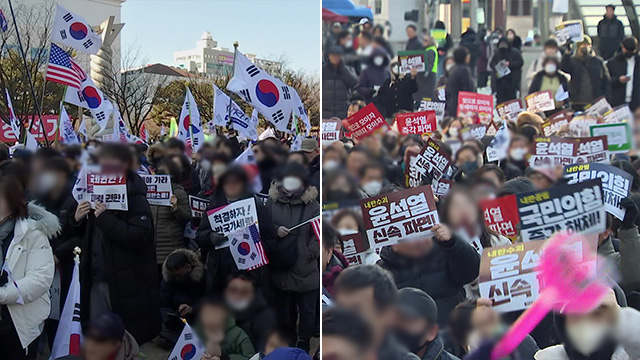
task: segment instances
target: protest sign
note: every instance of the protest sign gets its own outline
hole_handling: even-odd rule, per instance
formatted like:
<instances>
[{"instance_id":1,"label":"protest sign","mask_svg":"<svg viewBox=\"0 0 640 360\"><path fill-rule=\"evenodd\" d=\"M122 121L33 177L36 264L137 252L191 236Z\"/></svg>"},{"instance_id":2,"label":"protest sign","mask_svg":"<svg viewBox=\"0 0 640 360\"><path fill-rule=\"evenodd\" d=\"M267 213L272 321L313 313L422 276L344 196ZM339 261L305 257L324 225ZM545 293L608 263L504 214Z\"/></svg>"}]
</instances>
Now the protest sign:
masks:
<instances>
[{"instance_id":1,"label":"protest sign","mask_svg":"<svg viewBox=\"0 0 640 360\"><path fill-rule=\"evenodd\" d=\"M437 100L441 102L445 102L446 100L446 86L441 86L436 88Z\"/></svg>"},{"instance_id":2,"label":"protest sign","mask_svg":"<svg viewBox=\"0 0 640 360\"><path fill-rule=\"evenodd\" d=\"M527 107L527 110L533 112L541 112L553 110L555 109L555 103L554 96L551 91L540 91L529 94L525 98L526 103Z\"/></svg>"},{"instance_id":3,"label":"protest sign","mask_svg":"<svg viewBox=\"0 0 640 360\"><path fill-rule=\"evenodd\" d=\"M424 111L431 110L435 111L436 121L440 123L443 119L445 114L445 109L446 103L441 101L432 101L428 98L423 98L420 104L419 111Z\"/></svg>"},{"instance_id":4,"label":"protest sign","mask_svg":"<svg viewBox=\"0 0 640 360\"><path fill-rule=\"evenodd\" d=\"M569 125L567 131L563 136L574 137L586 137L590 136L590 126L600 123L599 118L587 115L581 115L579 116L575 116L570 120Z\"/></svg>"},{"instance_id":5,"label":"protest sign","mask_svg":"<svg viewBox=\"0 0 640 360\"><path fill-rule=\"evenodd\" d=\"M321 138L322 146L327 146L331 145L334 141L339 141L341 137L342 123L340 120L334 120L328 119L330 120L322 120L321 125L322 128L321 133Z\"/></svg>"},{"instance_id":6,"label":"protest sign","mask_svg":"<svg viewBox=\"0 0 640 360\"><path fill-rule=\"evenodd\" d=\"M371 247L381 247L398 243L432 236L431 229L434 225L439 223L438 215L431 186L426 185L361 200L362 213L367 235Z\"/></svg>"},{"instance_id":7,"label":"protest sign","mask_svg":"<svg viewBox=\"0 0 640 360\"><path fill-rule=\"evenodd\" d=\"M416 161L418 156L419 156L420 152L413 151L408 149L405 153L405 159L404 184L406 188L417 187L422 183L421 174L415 166Z\"/></svg>"},{"instance_id":8,"label":"protest sign","mask_svg":"<svg viewBox=\"0 0 640 360\"><path fill-rule=\"evenodd\" d=\"M498 114L503 119L515 121L520 113L524 110L523 108L522 99L515 99L498 104L496 107Z\"/></svg>"},{"instance_id":9,"label":"protest sign","mask_svg":"<svg viewBox=\"0 0 640 360\"><path fill-rule=\"evenodd\" d=\"M430 134L437 130L436 118L435 111L430 110L428 111L424 111L412 113L398 113L395 118L397 128L401 135L405 136L411 134Z\"/></svg>"},{"instance_id":10,"label":"protest sign","mask_svg":"<svg viewBox=\"0 0 640 360\"><path fill-rule=\"evenodd\" d=\"M498 198L481 200L479 204L483 210L485 222L490 229L509 238L513 242L515 242L517 238L517 231L516 227L519 222L517 203L515 195L508 195Z\"/></svg>"},{"instance_id":11,"label":"protest sign","mask_svg":"<svg viewBox=\"0 0 640 360\"><path fill-rule=\"evenodd\" d=\"M207 215L210 223L212 231L227 236L241 230L251 225L259 223L258 222L255 199L251 196L250 198L236 201L226 205L207 211Z\"/></svg>"},{"instance_id":12,"label":"protest sign","mask_svg":"<svg viewBox=\"0 0 640 360\"><path fill-rule=\"evenodd\" d=\"M350 266L361 265L365 263L365 258L370 247L369 243L366 238L363 234L356 231L350 234L341 235L341 240L343 244L343 250L342 255L344 255L348 262Z\"/></svg>"},{"instance_id":13,"label":"protest sign","mask_svg":"<svg viewBox=\"0 0 640 360\"><path fill-rule=\"evenodd\" d=\"M545 240L557 231L565 230L571 233L579 233L583 234L594 233L603 233L606 229L606 218L604 208L602 185L600 178L593 180L589 180L571 185L559 185L548 189L516 194L521 227L521 235L522 241Z\"/></svg>"},{"instance_id":14,"label":"protest sign","mask_svg":"<svg viewBox=\"0 0 640 360\"><path fill-rule=\"evenodd\" d=\"M411 170L410 170L411 178L421 181L423 176L428 175L429 178L439 180L447 171L451 165L451 160L448 154L433 139L428 138L420 154L417 155L414 163L410 165ZM411 172L415 170L416 174L411 173Z\"/></svg>"},{"instance_id":15,"label":"protest sign","mask_svg":"<svg viewBox=\"0 0 640 360\"><path fill-rule=\"evenodd\" d=\"M464 141L471 139L476 139L481 140L486 134L490 125L488 126L484 124L471 124L466 126L459 130L459 137Z\"/></svg>"},{"instance_id":16,"label":"protest sign","mask_svg":"<svg viewBox=\"0 0 640 360\"><path fill-rule=\"evenodd\" d=\"M415 50L411 51L398 51L398 58L399 74L407 74L411 73L411 70L415 68L419 72L425 72L425 51L421 50Z\"/></svg>"},{"instance_id":17,"label":"protest sign","mask_svg":"<svg viewBox=\"0 0 640 360\"><path fill-rule=\"evenodd\" d=\"M95 202L103 202L108 210L120 210L124 211L128 210L127 187L126 178L124 173L111 171L106 169L102 169L98 166L88 166L86 173L86 191L89 196L88 200L91 202L91 208L95 210Z\"/></svg>"},{"instance_id":18,"label":"protest sign","mask_svg":"<svg viewBox=\"0 0 640 360\"><path fill-rule=\"evenodd\" d=\"M607 113L613 109L606 99L606 97L602 96L594 101L593 103L586 106L584 110L587 115L595 117L603 117Z\"/></svg>"},{"instance_id":19,"label":"protest sign","mask_svg":"<svg viewBox=\"0 0 640 360\"><path fill-rule=\"evenodd\" d=\"M488 124L492 122L494 107L493 95L488 95L477 93L460 91L458 94L458 101L457 116L465 117L469 117L473 119L478 123Z\"/></svg>"},{"instance_id":20,"label":"protest sign","mask_svg":"<svg viewBox=\"0 0 640 360\"><path fill-rule=\"evenodd\" d=\"M633 149L633 140L629 122L624 122L620 123L598 124L590 125L590 136L606 136L609 151L613 153L626 153Z\"/></svg>"},{"instance_id":21,"label":"protest sign","mask_svg":"<svg viewBox=\"0 0 640 360\"><path fill-rule=\"evenodd\" d=\"M562 45L566 44L568 40L570 40L575 43L583 41L584 37L584 33L582 20L569 20L556 25L555 32L558 43L558 45Z\"/></svg>"},{"instance_id":22,"label":"protest sign","mask_svg":"<svg viewBox=\"0 0 640 360\"><path fill-rule=\"evenodd\" d=\"M555 115L559 115L554 117L550 117L545 120L542 125L543 135L548 137L556 134L566 125L570 123L571 117L570 115L565 116L566 112L564 110L563 112L554 114Z\"/></svg>"},{"instance_id":23,"label":"protest sign","mask_svg":"<svg viewBox=\"0 0 640 360\"><path fill-rule=\"evenodd\" d=\"M540 262L540 256L546 241L535 241L488 248L482 254L479 279L479 288L480 296L491 300L493 309L500 313L516 311L527 309L538 297L541 287L538 274L537 267ZM584 235L584 241L579 241L572 245L572 250L579 254L581 259L589 259L594 258L591 254L595 251L597 242L597 234ZM595 261L585 262L585 266L589 266L590 271L595 271Z\"/></svg>"},{"instance_id":24,"label":"protest sign","mask_svg":"<svg viewBox=\"0 0 640 360\"><path fill-rule=\"evenodd\" d=\"M506 60L502 60L496 64L495 67L496 75L498 79L506 76L510 74L511 74L511 70L509 66L508 65Z\"/></svg>"},{"instance_id":25,"label":"protest sign","mask_svg":"<svg viewBox=\"0 0 640 360\"><path fill-rule=\"evenodd\" d=\"M173 195L172 190L171 180L169 175L140 175L147 187L147 200L150 205L167 206L171 206L171 196Z\"/></svg>"},{"instance_id":26,"label":"protest sign","mask_svg":"<svg viewBox=\"0 0 640 360\"><path fill-rule=\"evenodd\" d=\"M30 134L39 142L45 142L45 134L46 132L46 137L49 141L56 140L62 140L61 134L58 130L58 115L42 115L42 119L44 126L44 131L37 115L31 115L27 116L17 115L18 118L23 119L23 123L25 128L29 129ZM0 124L0 142L13 144L18 141L11 126L3 121ZM36 124L30 127L29 124Z\"/></svg>"},{"instance_id":27,"label":"protest sign","mask_svg":"<svg viewBox=\"0 0 640 360\"><path fill-rule=\"evenodd\" d=\"M566 138L554 136L548 137L538 137L534 138L532 149L532 154L528 161L531 167L550 167L560 165L569 165L579 163L609 163L609 153L607 149L607 140L606 136L601 136L581 138Z\"/></svg>"},{"instance_id":28,"label":"protest sign","mask_svg":"<svg viewBox=\"0 0 640 360\"><path fill-rule=\"evenodd\" d=\"M618 123L627 121L630 122L634 120L633 114L630 109L628 105L624 104L616 107L604 114L604 123Z\"/></svg>"},{"instance_id":29,"label":"protest sign","mask_svg":"<svg viewBox=\"0 0 640 360\"><path fill-rule=\"evenodd\" d=\"M387 127L385 120L373 103L371 103L343 121L344 126L348 129L351 135L355 140L359 140Z\"/></svg>"},{"instance_id":30,"label":"protest sign","mask_svg":"<svg viewBox=\"0 0 640 360\"><path fill-rule=\"evenodd\" d=\"M435 196L441 197L446 195L454 183L454 181L442 179L436 180L434 179L431 184L432 190Z\"/></svg>"},{"instance_id":31,"label":"protest sign","mask_svg":"<svg viewBox=\"0 0 640 360\"><path fill-rule=\"evenodd\" d=\"M621 220L624 218L626 210L620 206L620 201L629 196L631 185L633 181L633 177L626 172L616 167L608 165L595 163L597 164L591 164L569 165L564 167L564 177L568 179L568 184L574 184L589 180L600 178L602 183L605 210Z\"/></svg>"},{"instance_id":32,"label":"protest sign","mask_svg":"<svg viewBox=\"0 0 640 360\"><path fill-rule=\"evenodd\" d=\"M209 200L189 195L189 201L191 212L191 216L194 218L202 218L204 215L209 204Z\"/></svg>"},{"instance_id":33,"label":"protest sign","mask_svg":"<svg viewBox=\"0 0 640 360\"><path fill-rule=\"evenodd\" d=\"M507 120L503 120L502 124L487 147L486 150L487 158L488 162L497 161L507 158L508 150L510 143L510 132L507 127Z\"/></svg>"}]
</instances>

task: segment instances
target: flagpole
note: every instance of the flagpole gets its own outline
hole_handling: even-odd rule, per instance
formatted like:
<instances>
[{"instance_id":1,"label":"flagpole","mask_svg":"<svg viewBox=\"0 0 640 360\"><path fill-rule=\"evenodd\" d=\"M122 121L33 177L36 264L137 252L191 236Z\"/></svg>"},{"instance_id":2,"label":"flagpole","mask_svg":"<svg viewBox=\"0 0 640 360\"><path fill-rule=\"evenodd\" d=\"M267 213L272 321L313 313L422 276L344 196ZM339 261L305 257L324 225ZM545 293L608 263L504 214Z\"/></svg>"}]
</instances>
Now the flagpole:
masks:
<instances>
[{"instance_id":1,"label":"flagpole","mask_svg":"<svg viewBox=\"0 0 640 360\"><path fill-rule=\"evenodd\" d=\"M66 98L66 94L68 89L68 86L65 86L64 89L63 96L62 94L62 99L60 103L60 107L58 120L58 124L55 135L54 136L54 141L58 139L60 133L60 129L62 118L61 119L62 112L64 105L64 99Z\"/></svg>"},{"instance_id":2,"label":"flagpole","mask_svg":"<svg viewBox=\"0 0 640 360\"><path fill-rule=\"evenodd\" d=\"M232 128L232 120L231 116L232 108L232 102L233 102L231 94L229 94L228 116L227 127L228 132L231 134ZM232 68L232 78L235 71L236 60L237 54L237 49L239 45L237 41L233 43L234 49L234 58Z\"/></svg>"},{"instance_id":3,"label":"flagpole","mask_svg":"<svg viewBox=\"0 0 640 360\"><path fill-rule=\"evenodd\" d=\"M21 53L26 73L30 87L31 94L34 100L35 105L37 114L40 122L45 140L46 145L49 146L50 144L48 140L45 127L42 118L42 113L40 105L38 101L29 69L24 50L21 40L11 0L8 0L8 2L14 25L16 31L16 35ZM29 131L32 126L29 126Z\"/></svg>"}]
</instances>

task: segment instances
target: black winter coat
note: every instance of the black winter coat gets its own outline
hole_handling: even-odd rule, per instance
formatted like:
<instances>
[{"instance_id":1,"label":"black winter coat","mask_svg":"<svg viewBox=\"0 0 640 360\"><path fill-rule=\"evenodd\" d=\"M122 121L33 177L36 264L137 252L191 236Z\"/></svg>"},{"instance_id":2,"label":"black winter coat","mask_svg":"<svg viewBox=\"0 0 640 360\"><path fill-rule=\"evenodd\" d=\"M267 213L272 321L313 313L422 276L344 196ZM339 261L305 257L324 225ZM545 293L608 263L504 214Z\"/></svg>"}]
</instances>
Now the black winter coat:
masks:
<instances>
[{"instance_id":1,"label":"black winter coat","mask_svg":"<svg viewBox=\"0 0 640 360\"><path fill-rule=\"evenodd\" d=\"M619 79L622 76L629 75L627 72L627 59L623 54L619 54L608 61L607 66L610 76L611 90L608 100L611 105L615 107L626 103L626 84L621 83ZM640 104L640 55L635 54L635 66L633 72L633 87L631 101L628 105L633 112Z\"/></svg>"},{"instance_id":2,"label":"black winter coat","mask_svg":"<svg viewBox=\"0 0 640 360\"><path fill-rule=\"evenodd\" d=\"M523 59L521 53L516 49L508 47L506 51L498 50L491 59L490 66L492 70L491 81L496 84L496 99L498 104L507 101L512 100L517 98L517 91L519 90L522 73ZM495 68L498 63L503 60L509 62L509 66L511 73L500 78L496 76Z\"/></svg>"},{"instance_id":3,"label":"black winter coat","mask_svg":"<svg viewBox=\"0 0 640 360\"><path fill-rule=\"evenodd\" d=\"M438 324L444 328L448 322L448 316L456 305L465 299L465 293L463 286L472 282L479 275L480 258L472 246L457 237L453 236L448 242L439 242L434 240L433 248L427 255L416 258L412 258L395 253L391 247L384 247L381 252L381 259L377 264L392 273L398 288L413 287L423 290L435 300L438 308Z\"/></svg>"},{"instance_id":4,"label":"black winter coat","mask_svg":"<svg viewBox=\"0 0 640 360\"><path fill-rule=\"evenodd\" d=\"M405 110L409 111L413 110L413 95L418 89L418 82L408 74L401 79L392 83L391 84L391 79L387 79L380 88L377 95L373 100L373 102L380 111L386 118L390 118L397 112L401 110Z\"/></svg>"},{"instance_id":5,"label":"black winter coat","mask_svg":"<svg viewBox=\"0 0 640 360\"><path fill-rule=\"evenodd\" d=\"M423 44L422 43L418 38L418 36L415 36L407 41L405 48L405 50L409 51L414 50L423 50L424 48Z\"/></svg>"},{"instance_id":6,"label":"black winter coat","mask_svg":"<svg viewBox=\"0 0 640 360\"><path fill-rule=\"evenodd\" d=\"M421 360L460 360L458 357L452 354L445 349L444 343L440 336L436 336L436 338L432 342L428 344L426 351L422 357L421 356Z\"/></svg>"},{"instance_id":7,"label":"black winter coat","mask_svg":"<svg viewBox=\"0 0 640 360\"><path fill-rule=\"evenodd\" d=\"M586 59L568 54L564 54L561 63L560 70L571 75L571 79L569 83L570 101L575 104L585 105L600 97L608 95L610 87L609 78L609 74L602 58L595 56L590 56ZM582 92L582 79L583 71L588 71L592 86L592 99L581 99L577 96Z\"/></svg>"},{"instance_id":8,"label":"black winter coat","mask_svg":"<svg viewBox=\"0 0 640 360\"><path fill-rule=\"evenodd\" d=\"M476 91L474 80L470 68L466 65L456 64L449 72L447 83L445 90L446 94L446 116L457 116L458 97L458 93L462 91L472 92Z\"/></svg>"},{"instance_id":9,"label":"black winter coat","mask_svg":"<svg viewBox=\"0 0 640 360\"><path fill-rule=\"evenodd\" d=\"M92 240L94 236L101 236L97 232L102 232L101 244L104 257L104 268L102 272L108 284L111 309L121 317L128 331L140 345L151 340L159 333L161 325L159 277L154 240L154 231L151 210L146 198L147 187L144 182L136 173L128 171L127 178L128 211L106 211L96 218L92 212L88 219L77 225L84 228L84 236L82 242L80 281L82 285L81 290L81 310L83 319L89 319L90 293L92 286Z\"/></svg>"},{"instance_id":10,"label":"black winter coat","mask_svg":"<svg viewBox=\"0 0 640 360\"><path fill-rule=\"evenodd\" d=\"M201 300L204 293L204 266L195 252L187 249L178 249L170 253L184 253L188 258L192 269L186 278L178 278L170 273L166 267L166 258L162 267L162 277L160 298L163 317L170 311L177 313L180 305L185 304L194 307Z\"/></svg>"},{"instance_id":11,"label":"black winter coat","mask_svg":"<svg viewBox=\"0 0 640 360\"><path fill-rule=\"evenodd\" d=\"M336 67L327 62L322 69L322 117L328 119L335 116L341 119L346 118L351 90L357 85L358 80L354 71L342 62Z\"/></svg>"},{"instance_id":12,"label":"black winter coat","mask_svg":"<svg viewBox=\"0 0 640 360\"><path fill-rule=\"evenodd\" d=\"M469 67L475 70L478 59L482 53L482 47L483 45L478 37L477 33L473 29L469 28L466 32L462 34L459 45L465 47L469 52L470 56L470 60Z\"/></svg>"},{"instance_id":13,"label":"black winter coat","mask_svg":"<svg viewBox=\"0 0 640 360\"><path fill-rule=\"evenodd\" d=\"M600 55L603 59L607 60L613 57L619 48L624 37L624 25L615 16L610 20L605 17L598 23L597 28L600 44Z\"/></svg>"}]
</instances>

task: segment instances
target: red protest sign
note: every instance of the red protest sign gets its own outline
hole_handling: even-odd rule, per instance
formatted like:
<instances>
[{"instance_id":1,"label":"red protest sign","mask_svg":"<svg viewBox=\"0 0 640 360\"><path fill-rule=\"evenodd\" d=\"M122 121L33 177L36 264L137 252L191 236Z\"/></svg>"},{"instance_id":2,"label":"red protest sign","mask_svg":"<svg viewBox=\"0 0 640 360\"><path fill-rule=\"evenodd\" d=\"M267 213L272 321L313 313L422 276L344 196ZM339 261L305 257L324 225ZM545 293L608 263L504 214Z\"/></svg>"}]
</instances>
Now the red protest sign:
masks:
<instances>
[{"instance_id":1,"label":"red protest sign","mask_svg":"<svg viewBox=\"0 0 640 360\"><path fill-rule=\"evenodd\" d=\"M373 103L371 103L356 113L344 120L343 121L344 126L348 129L353 139L359 140L372 134L379 130L388 127L385 120Z\"/></svg>"},{"instance_id":2,"label":"red protest sign","mask_svg":"<svg viewBox=\"0 0 640 360\"><path fill-rule=\"evenodd\" d=\"M58 115L43 115L42 120L48 141L61 140L60 133L57 131L58 127ZM30 117L23 122L27 128L31 125L32 121L36 123L31 127L30 132L38 142L44 142L45 140L44 134L42 130L38 116L28 116ZM0 142L13 144L17 141L12 129L7 123L1 122L0 137ZM22 119L21 115L19 118Z\"/></svg>"},{"instance_id":3,"label":"red protest sign","mask_svg":"<svg viewBox=\"0 0 640 360\"><path fill-rule=\"evenodd\" d=\"M520 222L518 211L517 203L515 195L509 195L493 199L488 199L480 201L480 205L483 210L485 223L494 231L507 237L513 242L515 242L517 235L516 225Z\"/></svg>"},{"instance_id":4,"label":"red protest sign","mask_svg":"<svg viewBox=\"0 0 640 360\"><path fill-rule=\"evenodd\" d=\"M420 135L428 133L433 133L437 128L435 111L431 110L418 112L397 114L395 118L396 124L401 135L418 134Z\"/></svg>"},{"instance_id":5,"label":"red protest sign","mask_svg":"<svg viewBox=\"0 0 640 360\"><path fill-rule=\"evenodd\" d=\"M473 118L476 123L488 124L493 121L494 101L492 95L488 95L470 92L458 92L458 101L457 116Z\"/></svg>"}]
</instances>

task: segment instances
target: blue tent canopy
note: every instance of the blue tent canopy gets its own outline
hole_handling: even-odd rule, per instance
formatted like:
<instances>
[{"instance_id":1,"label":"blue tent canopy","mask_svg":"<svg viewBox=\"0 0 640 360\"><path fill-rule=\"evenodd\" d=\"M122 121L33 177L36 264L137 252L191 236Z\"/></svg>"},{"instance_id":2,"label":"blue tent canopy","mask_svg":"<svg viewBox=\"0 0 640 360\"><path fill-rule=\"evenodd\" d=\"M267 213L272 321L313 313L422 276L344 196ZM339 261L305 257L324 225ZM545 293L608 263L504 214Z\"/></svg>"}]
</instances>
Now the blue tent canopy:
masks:
<instances>
[{"instance_id":1,"label":"blue tent canopy","mask_svg":"<svg viewBox=\"0 0 640 360\"><path fill-rule=\"evenodd\" d=\"M350 0L322 0L322 6L327 9L337 14L349 17L361 18L366 17L373 21L373 13L371 9L365 6L356 5Z\"/></svg>"}]
</instances>

